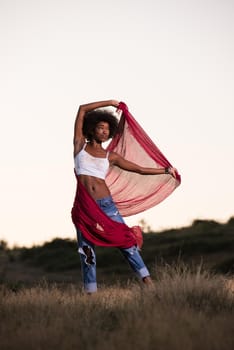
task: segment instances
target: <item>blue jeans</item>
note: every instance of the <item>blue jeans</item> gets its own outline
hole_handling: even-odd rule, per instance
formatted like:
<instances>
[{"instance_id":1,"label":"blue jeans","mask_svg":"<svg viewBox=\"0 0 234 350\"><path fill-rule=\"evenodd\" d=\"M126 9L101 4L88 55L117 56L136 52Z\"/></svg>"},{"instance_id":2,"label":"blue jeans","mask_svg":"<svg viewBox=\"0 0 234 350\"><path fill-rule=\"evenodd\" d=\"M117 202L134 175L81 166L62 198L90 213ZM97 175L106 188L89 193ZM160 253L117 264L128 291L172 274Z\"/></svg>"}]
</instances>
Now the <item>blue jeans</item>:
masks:
<instances>
[{"instance_id":1,"label":"blue jeans","mask_svg":"<svg viewBox=\"0 0 234 350\"><path fill-rule=\"evenodd\" d=\"M95 248L93 244L84 238L80 230L77 229L78 247L78 252L80 253L81 265L84 286L85 292L92 293L97 291L96 268L96 259ZM139 251L136 246L133 246L129 248L118 248L126 259L133 270L138 276L138 277L142 278L149 276L150 274L141 257ZM99 206L105 213L109 217L113 220L119 222L124 223L123 219L119 213L117 208L111 196L109 196L96 201Z\"/></svg>"}]
</instances>

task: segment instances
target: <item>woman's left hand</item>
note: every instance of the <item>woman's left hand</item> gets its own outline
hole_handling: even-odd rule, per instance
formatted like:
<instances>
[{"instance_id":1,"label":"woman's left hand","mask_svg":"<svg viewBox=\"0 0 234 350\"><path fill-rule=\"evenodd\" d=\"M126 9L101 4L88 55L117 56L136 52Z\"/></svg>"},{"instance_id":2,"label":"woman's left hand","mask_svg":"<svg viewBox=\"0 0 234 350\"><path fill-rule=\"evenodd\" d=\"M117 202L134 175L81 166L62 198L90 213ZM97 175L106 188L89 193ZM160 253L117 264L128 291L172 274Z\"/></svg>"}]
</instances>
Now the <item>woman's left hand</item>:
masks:
<instances>
[{"instance_id":1,"label":"woman's left hand","mask_svg":"<svg viewBox=\"0 0 234 350\"><path fill-rule=\"evenodd\" d=\"M175 179L176 177L177 169L173 167L170 167L169 170L169 174L171 174Z\"/></svg>"}]
</instances>

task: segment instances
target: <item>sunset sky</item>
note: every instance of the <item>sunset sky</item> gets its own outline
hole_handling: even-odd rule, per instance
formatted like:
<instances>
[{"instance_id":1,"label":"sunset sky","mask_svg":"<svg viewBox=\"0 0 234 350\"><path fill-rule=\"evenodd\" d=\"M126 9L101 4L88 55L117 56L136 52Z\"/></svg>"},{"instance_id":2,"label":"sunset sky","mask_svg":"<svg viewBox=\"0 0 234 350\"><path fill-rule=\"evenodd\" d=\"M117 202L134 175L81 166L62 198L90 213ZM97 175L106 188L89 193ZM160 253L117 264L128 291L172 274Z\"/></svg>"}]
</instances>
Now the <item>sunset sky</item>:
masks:
<instances>
[{"instance_id":1,"label":"sunset sky","mask_svg":"<svg viewBox=\"0 0 234 350\"><path fill-rule=\"evenodd\" d=\"M124 101L133 115L166 157L180 172L182 179L181 186L161 204L147 211L126 219L128 225L137 224L142 218L156 231L190 225L194 219L206 219L224 222L234 215L234 187L231 180L234 172L234 2L230 0L101 0L97 1L61 0L0 0L0 45L1 50L0 81L0 113L1 117L0 140L0 169L1 173L0 192L0 239L6 240L11 246L39 244L54 237L75 238L76 234L70 216L76 185L73 169L72 144L74 121L79 104L100 100L113 99Z\"/></svg>"}]
</instances>

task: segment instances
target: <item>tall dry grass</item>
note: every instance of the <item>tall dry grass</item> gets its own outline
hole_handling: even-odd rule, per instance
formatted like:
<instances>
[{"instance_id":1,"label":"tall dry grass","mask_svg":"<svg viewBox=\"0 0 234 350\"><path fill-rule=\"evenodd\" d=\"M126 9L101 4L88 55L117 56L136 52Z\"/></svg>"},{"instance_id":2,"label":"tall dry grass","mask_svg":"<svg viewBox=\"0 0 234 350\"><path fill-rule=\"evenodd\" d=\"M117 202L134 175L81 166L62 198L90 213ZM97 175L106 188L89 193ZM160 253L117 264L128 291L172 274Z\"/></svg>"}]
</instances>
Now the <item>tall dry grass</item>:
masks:
<instances>
[{"instance_id":1,"label":"tall dry grass","mask_svg":"<svg viewBox=\"0 0 234 350\"><path fill-rule=\"evenodd\" d=\"M234 296L230 281L220 276L213 276L199 268L193 272L184 266L178 265L173 267L166 266L157 271L154 287L148 290L133 282L124 288L117 284L112 287L102 286L97 294L90 296L85 295L78 286L70 285L62 288L57 285L49 285L45 282L32 288L23 288L17 291L12 291L2 285L0 293L0 349L5 350L17 349L50 350L56 349L129 350L135 349L142 350L154 349L163 350L192 350L196 349L217 350L233 350L234 338Z\"/></svg>"}]
</instances>

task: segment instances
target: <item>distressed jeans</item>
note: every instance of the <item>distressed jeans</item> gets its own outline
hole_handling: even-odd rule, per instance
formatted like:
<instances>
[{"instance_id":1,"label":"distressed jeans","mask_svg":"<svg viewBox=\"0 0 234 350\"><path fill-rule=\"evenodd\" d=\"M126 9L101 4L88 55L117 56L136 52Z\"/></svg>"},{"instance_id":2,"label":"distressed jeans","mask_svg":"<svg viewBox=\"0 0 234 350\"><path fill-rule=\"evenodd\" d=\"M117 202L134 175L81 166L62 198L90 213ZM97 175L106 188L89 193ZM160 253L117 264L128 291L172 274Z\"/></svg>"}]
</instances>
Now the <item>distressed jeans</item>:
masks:
<instances>
[{"instance_id":1,"label":"distressed jeans","mask_svg":"<svg viewBox=\"0 0 234 350\"><path fill-rule=\"evenodd\" d=\"M96 268L96 261L95 246L90 242L84 238L80 230L77 229L78 251L80 255L82 275L83 279L84 286L85 292L92 293L97 291ZM142 279L150 275L149 271L145 265L137 247L135 245L129 248L118 248L126 259L134 272L136 273L138 277ZM111 196L106 197L96 201L99 206L105 213L109 217L113 220L118 222L125 223L122 217L119 213L117 208Z\"/></svg>"}]
</instances>

